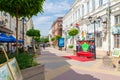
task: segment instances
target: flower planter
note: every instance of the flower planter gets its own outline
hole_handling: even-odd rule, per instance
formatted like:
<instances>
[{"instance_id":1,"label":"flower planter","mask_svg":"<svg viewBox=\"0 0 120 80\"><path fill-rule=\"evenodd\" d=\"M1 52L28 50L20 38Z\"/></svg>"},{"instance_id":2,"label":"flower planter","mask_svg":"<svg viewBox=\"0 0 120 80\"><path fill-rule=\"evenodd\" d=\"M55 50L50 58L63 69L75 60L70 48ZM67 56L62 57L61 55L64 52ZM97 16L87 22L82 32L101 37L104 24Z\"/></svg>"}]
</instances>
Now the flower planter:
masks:
<instances>
[{"instance_id":1,"label":"flower planter","mask_svg":"<svg viewBox=\"0 0 120 80\"><path fill-rule=\"evenodd\" d=\"M45 65L42 64L29 68L22 70L21 71L21 72L23 76L24 80L45 80L44 70L44 66Z\"/></svg>"}]
</instances>

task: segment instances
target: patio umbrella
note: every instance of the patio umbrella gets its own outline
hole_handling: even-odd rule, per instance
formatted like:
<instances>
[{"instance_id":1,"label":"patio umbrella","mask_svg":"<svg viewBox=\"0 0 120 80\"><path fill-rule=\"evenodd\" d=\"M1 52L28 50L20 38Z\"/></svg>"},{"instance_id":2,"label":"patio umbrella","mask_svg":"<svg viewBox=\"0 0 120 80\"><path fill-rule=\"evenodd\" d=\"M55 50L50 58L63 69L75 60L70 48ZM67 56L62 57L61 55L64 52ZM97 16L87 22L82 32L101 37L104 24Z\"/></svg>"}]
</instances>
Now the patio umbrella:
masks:
<instances>
[{"instance_id":1,"label":"patio umbrella","mask_svg":"<svg viewBox=\"0 0 120 80\"><path fill-rule=\"evenodd\" d=\"M10 40L6 34L5 33L1 33L0 36L0 42L8 42Z\"/></svg>"},{"instance_id":2,"label":"patio umbrella","mask_svg":"<svg viewBox=\"0 0 120 80\"><path fill-rule=\"evenodd\" d=\"M12 36L7 37L9 38L9 42L16 42L16 38L15 37L11 35Z\"/></svg>"},{"instance_id":3,"label":"patio umbrella","mask_svg":"<svg viewBox=\"0 0 120 80\"><path fill-rule=\"evenodd\" d=\"M19 43L23 43L25 41L23 40L18 40Z\"/></svg>"}]
</instances>

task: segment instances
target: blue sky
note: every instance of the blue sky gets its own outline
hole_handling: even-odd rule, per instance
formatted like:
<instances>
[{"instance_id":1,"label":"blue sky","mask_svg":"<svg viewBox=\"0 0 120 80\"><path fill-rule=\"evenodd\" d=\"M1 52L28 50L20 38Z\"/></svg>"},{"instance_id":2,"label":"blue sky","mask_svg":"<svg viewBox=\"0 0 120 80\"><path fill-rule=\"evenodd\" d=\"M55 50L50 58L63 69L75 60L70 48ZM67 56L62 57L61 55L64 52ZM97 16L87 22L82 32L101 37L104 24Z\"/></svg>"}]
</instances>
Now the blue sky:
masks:
<instances>
[{"instance_id":1,"label":"blue sky","mask_svg":"<svg viewBox=\"0 0 120 80\"><path fill-rule=\"evenodd\" d=\"M33 19L34 28L36 29L39 29L41 33L41 36L47 36L50 28L52 24L57 18L58 17L63 17L69 10L74 0L46 0L45 4L44 2L44 8L43 6L44 10L44 12L45 13L41 14L39 12L37 16L33 16L32 20Z\"/></svg>"}]
</instances>

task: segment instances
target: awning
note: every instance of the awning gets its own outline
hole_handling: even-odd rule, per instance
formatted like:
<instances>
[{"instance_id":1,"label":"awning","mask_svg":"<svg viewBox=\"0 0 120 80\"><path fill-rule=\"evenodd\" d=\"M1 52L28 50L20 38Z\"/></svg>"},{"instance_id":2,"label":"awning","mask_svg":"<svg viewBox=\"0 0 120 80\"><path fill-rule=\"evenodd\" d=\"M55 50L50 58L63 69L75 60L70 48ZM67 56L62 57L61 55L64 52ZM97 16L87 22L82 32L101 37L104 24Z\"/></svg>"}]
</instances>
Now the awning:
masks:
<instances>
[{"instance_id":1,"label":"awning","mask_svg":"<svg viewBox=\"0 0 120 80\"><path fill-rule=\"evenodd\" d=\"M0 36L0 42L7 43L5 42L13 43L11 42L15 43L16 42L16 38L13 36L12 35L8 36L4 33L1 33ZM23 43L25 41L23 40L18 40L18 43Z\"/></svg>"}]
</instances>

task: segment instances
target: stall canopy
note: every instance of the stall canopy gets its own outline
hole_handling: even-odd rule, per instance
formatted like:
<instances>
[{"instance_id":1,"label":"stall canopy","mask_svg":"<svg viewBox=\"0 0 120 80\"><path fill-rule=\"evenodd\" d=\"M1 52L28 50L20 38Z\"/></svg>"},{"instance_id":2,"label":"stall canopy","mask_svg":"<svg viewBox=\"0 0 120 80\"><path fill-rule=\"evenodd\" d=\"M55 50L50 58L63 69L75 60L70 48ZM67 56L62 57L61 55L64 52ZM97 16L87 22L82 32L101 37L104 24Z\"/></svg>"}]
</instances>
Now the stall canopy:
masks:
<instances>
[{"instance_id":1,"label":"stall canopy","mask_svg":"<svg viewBox=\"0 0 120 80\"><path fill-rule=\"evenodd\" d=\"M15 37L11 35L10 37L9 35L9 40L10 38L9 42L16 42L16 38Z\"/></svg>"},{"instance_id":2,"label":"stall canopy","mask_svg":"<svg viewBox=\"0 0 120 80\"><path fill-rule=\"evenodd\" d=\"M12 35L8 36L4 33L1 33L0 36L0 42L6 43L10 42L8 43L12 43L16 42L16 38L13 36ZM23 40L18 40L19 43L23 43L25 41Z\"/></svg>"},{"instance_id":3,"label":"stall canopy","mask_svg":"<svg viewBox=\"0 0 120 80\"><path fill-rule=\"evenodd\" d=\"M23 40L18 40L19 43L23 43L25 41Z\"/></svg>"},{"instance_id":4,"label":"stall canopy","mask_svg":"<svg viewBox=\"0 0 120 80\"><path fill-rule=\"evenodd\" d=\"M1 33L0 36L0 42L9 42L10 40L10 39L5 33Z\"/></svg>"}]
</instances>

